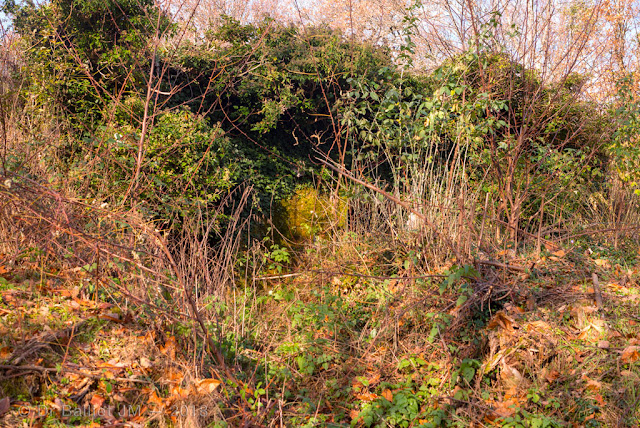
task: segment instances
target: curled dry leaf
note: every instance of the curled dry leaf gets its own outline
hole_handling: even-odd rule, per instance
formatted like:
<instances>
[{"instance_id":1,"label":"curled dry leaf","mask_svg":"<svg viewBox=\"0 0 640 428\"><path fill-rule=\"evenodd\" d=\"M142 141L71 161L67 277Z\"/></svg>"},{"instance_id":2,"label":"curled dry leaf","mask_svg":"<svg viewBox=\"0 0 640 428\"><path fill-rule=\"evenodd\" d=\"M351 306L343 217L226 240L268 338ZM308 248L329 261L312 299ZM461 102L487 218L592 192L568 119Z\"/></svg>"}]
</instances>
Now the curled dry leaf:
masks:
<instances>
[{"instance_id":1,"label":"curled dry leaf","mask_svg":"<svg viewBox=\"0 0 640 428\"><path fill-rule=\"evenodd\" d=\"M164 406L164 400L160 397L158 395L155 389L144 388L140 391L147 394L147 403L151 404L153 408L153 406L160 406L160 407Z\"/></svg>"},{"instance_id":2,"label":"curled dry leaf","mask_svg":"<svg viewBox=\"0 0 640 428\"><path fill-rule=\"evenodd\" d=\"M551 331L551 327L547 322L539 320L535 321L533 321L526 324L525 327L526 331L536 331L540 333L547 333Z\"/></svg>"},{"instance_id":3,"label":"curled dry leaf","mask_svg":"<svg viewBox=\"0 0 640 428\"><path fill-rule=\"evenodd\" d=\"M370 373L372 372L368 372L366 377L367 381L368 381L370 386L376 385L380 380L381 376L380 373L376 372Z\"/></svg>"},{"instance_id":4,"label":"curled dry leaf","mask_svg":"<svg viewBox=\"0 0 640 428\"><path fill-rule=\"evenodd\" d=\"M491 329L495 329L496 327L500 327L506 330L512 330L516 324L514 319L506 315L504 311L498 311L492 318L487 326Z\"/></svg>"},{"instance_id":5,"label":"curled dry leaf","mask_svg":"<svg viewBox=\"0 0 640 428\"><path fill-rule=\"evenodd\" d=\"M7 397L3 397L5 398L0 399L0 416L9 411L10 407L10 399Z\"/></svg>"},{"instance_id":6,"label":"curled dry leaf","mask_svg":"<svg viewBox=\"0 0 640 428\"><path fill-rule=\"evenodd\" d=\"M176 348L176 341L174 337L169 336L166 340L164 346L160 347L160 350L163 354L168 356L173 359L175 358Z\"/></svg>"},{"instance_id":7,"label":"curled dry leaf","mask_svg":"<svg viewBox=\"0 0 640 428\"><path fill-rule=\"evenodd\" d=\"M543 244L545 248L549 251L557 251L559 248L560 247L556 244L550 241L544 241Z\"/></svg>"},{"instance_id":8,"label":"curled dry leaf","mask_svg":"<svg viewBox=\"0 0 640 428\"><path fill-rule=\"evenodd\" d=\"M544 371L545 372L544 376L545 378L550 384L552 383L560 377L560 372L557 370L549 370L548 373L545 369Z\"/></svg>"},{"instance_id":9,"label":"curled dry leaf","mask_svg":"<svg viewBox=\"0 0 640 428\"><path fill-rule=\"evenodd\" d=\"M585 382L585 386L584 389L587 390L596 391L596 392L600 390L602 385L601 382L591 379L587 376L586 375L582 375L582 380L586 381Z\"/></svg>"},{"instance_id":10,"label":"curled dry leaf","mask_svg":"<svg viewBox=\"0 0 640 428\"><path fill-rule=\"evenodd\" d=\"M524 379L521 373L514 367L506 363L505 359L501 359L501 370L500 375L503 381L508 389L516 388L522 383Z\"/></svg>"},{"instance_id":11,"label":"curled dry leaf","mask_svg":"<svg viewBox=\"0 0 640 428\"><path fill-rule=\"evenodd\" d=\"M639 350L640 352L640 346L629 346L623 350L621 356L621 361L626 364L630 364L636 362L640 357Z\"/></svg>"},{"instance_id":12,"label":"curled dry leaf","mask_svg":"<svg viewBox=\"0 0 640 428\"><path fill-rule=\"evenodd\" d=\"M103 397L98 394L94 394L91 399L90 402L91 406L95 409L97 409L101 408L105 401Z\"/></svg>"},{"instance_id":13,"label":"curled dry leaf","mask_svg":"<svg viewBox=\"0 0 640 428\"><path fill-rule=\"evenodd\" d=\"M100 314L97 318L101 319L114 322L117 323L122 323L123 321L120 315L114 312L109 313Z\"/></svg>"},{"instance_id":14,"label":"curled dry leaf","mask_svg":"<svg viewBox=\"0 0 640 428\"><path fill-rule=\"evenodd\" d=\"M210 394L214 392L221 384L221 381L216 379L211 378L209 379L203 379L197 382L195 386L196 392L203 395Z\"/></svg>"},{"instance_id":15,"label":"curled dry leaf","mask_svg":"<svg viewBox=\"0 0 640 428\"><path fill-rule=\"evenodd\" d=\"M169 398L176 399L182 399L187 398L190 394L190 390L182 387L178 385L173 385L169 386L169 394L172 396Z\"/></svg>"},{"instance_id":16,"label":"curled dry leaf","mask_svg":"<svg viewBox=\"0 0 640 428\"><path fill-rule=\"evenodd\" d=\"M510 303L506 303L504 306L504 310L505 309L507 313L512 314L518 315L524 313L525 311L524 309L520 307Z\"/></svg>"},{"instance_id":17,"label":"curled dry leaf","mask_svg":"<svg viewBox=\"0 0 640 428\"><path fill-rule=\"evenodd\" d=\"M141 359L140 360L139 363L141 367L145 368L149 368L153 366L152 365L151 361L147 358L143 356L139 358Z\"/></svg>"},{"instance_id":18,"label":"curled dry leaf","mask_svg":"<svg viewBox=\"0 0 640 428\"><path fill-rule=\"evenodd\" d=\"M491 402L492 411L485 416L485 421L493 424L494 421L499 418L504 418L512 416L516 413L520 404L520 400L516 397L505 397L504 401L496 402Z\"/></svg>"},{"instance_id":19,"label":"curled dry leaf","mask_svg":"<svg viewBox=\"0 0 640 428\"><path fill-rule=\"evenodd\" d=\"M370 402L375 400L380 397L379 396L373 393L364 393L360 394L356 394L355 397L358 399L366 402Z\"/></svg>"},{"instance_id":20,"label":"curled dry leaf","mask_svg":"<svg viewBox=\"0 0 640 428\"><path fill-rule=\"evenodd\" d=\"M393 394L389 389L385 389L382 393L382 395L387 401L392 402L393 400Z\"/></svg>"}]
</instances>

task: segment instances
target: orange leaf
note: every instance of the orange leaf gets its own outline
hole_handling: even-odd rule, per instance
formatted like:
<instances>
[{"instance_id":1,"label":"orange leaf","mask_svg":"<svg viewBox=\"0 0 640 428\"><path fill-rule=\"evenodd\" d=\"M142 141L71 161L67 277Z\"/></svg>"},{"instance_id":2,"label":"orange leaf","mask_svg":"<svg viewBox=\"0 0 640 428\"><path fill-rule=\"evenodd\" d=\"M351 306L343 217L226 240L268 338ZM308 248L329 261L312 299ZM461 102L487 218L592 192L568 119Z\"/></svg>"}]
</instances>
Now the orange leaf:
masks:
<instances>
[{"instance_id":1,"label":"orange leaf","mask_svg":"<svg viewBox=\"0 0 640 428\"><path fill-rule=\"evenodd\" d=\"M501 417L507 417L511 416L516 413L517 410L518 400L514 398L503 401L495 403L495 407L494 412Z\"/></svg>"},{"instance_id":2,"label":"orange leaf","mask_svg":"<svg viewBox=\"0 0 640 428\"><path fill-rule=\"evenodd\" d=\"M123 321L118 314L114 313L109 313L105 314L102 314L98 315L98 318L101 319L117 323L123 323Z\"/></svg>"},{"instance_id":3,"label":"orange leaf","mask_svg":"<svg viewBox=\"0 0 640 428\"><path fill-rule=\"evenodd\" d=\"M638 346L628 346L628 347L624 349L621 355L621 361L624 363L632 363L636 361L640 358L639 351L640 351L640 347Z\"/></svg>"},{"instance_id":4,"label":"orange leaf","mask_svg":"<svg viewBox=\"0 0 640 428\"><path fill-rule=\"evenodd\" d=\"M10 357L13 351L11 350L13 349L6 346L2 346L4 347L0 347L0 360L5 360Z\"/></svg>"},{"instance_id":5,"label":"orange leaf","mask_svg":"<svg viewBox=\"0 0 640 428\"><path fill-rule=\"evenodd\" d=\"M374 400L378 398L378 397L376 394L372 393L364 393L362 394L356 394L355 397L360 400L367 402L373 401Z\"/></svg>"},{"instance_id":6,"label":"orange leaf","mask_svg":"<svg viewBox=\"0 0 640 428\"><path fill-rule=\"evenodd\" d=\"M173 359L174 357L175 359L176 345L176 341L174 337L170 336L165 340L165 345L160 348L160 350L163 354L167 355Z\"/></svg>"},{"instance_id":7,"label":"orange leaf","mask_svg":"<svg viewBox=\"0 0 640 428\"><path fill-rule=\"evenodd\" d=\"M552 370L548 372L545 377L546 379L549 383L553 383L555 380L559 378L560 374L561 373L557 370Z\"/></svg>"},{"instance_id":8,"label":"orange leaf","mask_svg":"<svg viewBox=\"0 0 640 428\"><path fill-rule=\"evenodd\" d=\"M141 357L140 358L139 365L143 368L151 368L153 365L153 363L147 358L143 356Z\"/></svg>"},{"instance_id":9,"label":"orange leaf","mask_svg":"<svg viewBox=\"0 0 640 428\"><path fill-rule=\"evenodd\" d=\"M72 297L72 290L60 288L59 288L51 290L51 292L52 292L59 296L64 297Z\"/></svg>"},{"instance_id":10,"label":"orange leaf","mask_svg":"<svg viewBox=\"0 0 640 428\"><path fill-rule=\"evenodd\" d=\"M91 308L95 307L95 302L89 300L73 297L73 300L80 305L83 306L91 307Z\"/></svg>"},{"instance_id":11,"label":"orange leaf","mask_svg":"<svg viewBox=\"0 0 640 428\"><path fill-rule=\"evenodd\" d=\"M380 380L380 373L376 372L374 373L368 373L368 375L366 377L367 381L368 381L370 386L373 385L377 384Z\"/></svg>"},{"instance_id":12,"label":"orange leaf","mask_svg":"<svg viewBox=\"0 0 640 428\"><path fill-rule=\"evenodd\" d=\"M169 369L165 374L168 380L169 380L174 383L181 383L184 378L184 374L179 371L175 369Z\"/></svg>"},{"instance_id":13,"label":"orange leaf","mask_svg":"<svg viewBox=\"0 0 640 428\"><path fill-rule=\"evenodd\" d=\"M536 331L540 333L544 333L549 331L551 330L551 326L547 323L543 321L539 320L535 321L534 321L527 323L524 328L528 331Z\"/></svg>"},{"instance_id":14,"label":"orange leaf","mask_svg":"<svg viewBox=\"0 0 640 428\"><path fill-rule=\"evenodd\" d=\"M599 391L601 387L601 383L595 380L594 380L587 378L586 379L586 384L585 388L586 390Z\"/></svg>"},{"instance_id":15,"label":"orange leaf","mask_svg":"<svg viewBox=\"0 0 640 428\"><path fill-rule=\"evenodd\" d=\"M98 394L94 394L90 401L90 403L94 409L98 409L101 408L105 401L105 399L99 395Z\"/></svg>"},{"instance_id":16,"label":"orange leaf","mask_svg":"<svg viewBox=\"0 0 640 428\"><path fill-rule=\"evenodd\" d=\"M185 398L189 396L191 392L187 389L177 386L174 385L169 387L169 391L170 395L174 396L173 398L177 397L178 398Z\"/></svg>"},{"instance_id":17,"label":"orange leaf","mask_svg":"<svg viewBox=\"0 0 640 428\"><path fill-rule=\"evenodd\" d=\"M505 314L504 311L498 311L492 318L487 326L491 329L495 328L499 326L506 330L510 330L515 322L513 319Z\"/></svg>"},{"instance_id":18,"label":"orange leaf","mask_svg":"<svg viewBox=\"0 0 640 428\"><path fill-rule=\"evenodd\" d=\"M152 390L149 396L147 401L152 404L154 404L161 407L164 405L164 400L158 396L155 390Z\"/></svg>"},{"instance_id":19,"label":"orange leaf","mask_svg":"<svg viewBox=\"0 0 640 428\"><path fill-rule=\"evenodd\" d=\"M199 381L196 385L196 391L200 394L210 394L214 392L218 387L221 383L221 381L216 379L204 379Z\"/></svg>"},{"instance_id":20,"label":"orange leaf","mask_svg":"<svg viewBox=\"0 0 640 428\"><path fill-rule=\"evenodd\" d=\"M351 411L350 409L349 416L350 416L352 420L357 420L359 416L359 411L352 409Z\"/></svg>"},{"instance_id":21,"label":"orange leaf","mask_svg":"<svg viewBox=\"0 0 640 428\"><path fill-rule=\"evenodd\" d=\"M139 423L139 422L147 420L146 413L149 409L145 406L142 406L137 413L135 412L132 414L136 415L129 421L132 422Z\"/></svg>"},{"instance_id":22,"label":"orange leaf","mask_svg":"<svg viewBox=\"0 0 640 428\"><path fill-rule=\"evenodd\" d=\"M604 406L605 404L605 402L601 394L596 394L594 398L601 406Z\"/></svg>"},{"instance_id":23,"label":"orange leaf","mask_svg":"<svg viewBox=\"0 0 640 428\"><path fill-rule=\"evenodd\" d=\"M392 392L388 389L385 389L382 393L382 395L387 401L392 402L393 400L393 396Z\"/></svg>"}]
</instances>

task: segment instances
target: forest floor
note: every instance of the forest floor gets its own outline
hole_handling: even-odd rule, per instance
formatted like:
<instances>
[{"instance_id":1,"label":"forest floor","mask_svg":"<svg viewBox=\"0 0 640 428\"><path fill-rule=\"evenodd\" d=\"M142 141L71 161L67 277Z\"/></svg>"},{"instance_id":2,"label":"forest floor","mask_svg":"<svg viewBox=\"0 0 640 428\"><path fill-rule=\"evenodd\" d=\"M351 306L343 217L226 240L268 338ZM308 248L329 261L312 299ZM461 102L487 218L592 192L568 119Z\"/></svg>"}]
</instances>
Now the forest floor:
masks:
<instances>
[{"instance_id":1,"label":"forest floor","mask_svg":"<svg viewBox=\"0 0 640 428\"><path fill-rule=\"evenodd\" d=\"M27 252L10 260L0 254L0 426L187 426L379 426L640 427L640 254L585 244L474 267L445 266L431 271L429 276L412 274L411 263L400 263L390 271L383 268L384 251L360 249L329 258L318 254L289 271L295 274L265 281L265 286L232 292L221 320L228 371L216 368L203 351L191 348L192 326L158 320L151 311L141 311L107 288L95 294L92 275L80 268L58 269Z\"/></svg>"}]
</instances>

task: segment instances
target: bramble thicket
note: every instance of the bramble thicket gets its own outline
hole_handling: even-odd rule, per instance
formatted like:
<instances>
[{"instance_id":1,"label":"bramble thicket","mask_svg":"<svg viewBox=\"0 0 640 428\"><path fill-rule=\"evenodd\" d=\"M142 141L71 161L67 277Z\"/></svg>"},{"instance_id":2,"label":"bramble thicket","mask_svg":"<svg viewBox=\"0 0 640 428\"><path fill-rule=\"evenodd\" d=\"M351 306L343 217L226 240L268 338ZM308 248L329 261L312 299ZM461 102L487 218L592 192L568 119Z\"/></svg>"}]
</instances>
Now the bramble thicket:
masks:
<instances>
[{"instance_id":1,"label":"bramble thicket","mask_svg":"<svg viewBox=\"0 0 640 428\"><path fill-rule=\"evenodd\" d=\"M4 1L0 77L0 337L0 422L9 426L256 426L476 427L637 426L640 422L639 256L640 206L640 128L638 6L635 2L435 2L431 9L422 3L325 1L317 10L292 2L156 2L152 0Z\"/></svg>"}]
</instances>

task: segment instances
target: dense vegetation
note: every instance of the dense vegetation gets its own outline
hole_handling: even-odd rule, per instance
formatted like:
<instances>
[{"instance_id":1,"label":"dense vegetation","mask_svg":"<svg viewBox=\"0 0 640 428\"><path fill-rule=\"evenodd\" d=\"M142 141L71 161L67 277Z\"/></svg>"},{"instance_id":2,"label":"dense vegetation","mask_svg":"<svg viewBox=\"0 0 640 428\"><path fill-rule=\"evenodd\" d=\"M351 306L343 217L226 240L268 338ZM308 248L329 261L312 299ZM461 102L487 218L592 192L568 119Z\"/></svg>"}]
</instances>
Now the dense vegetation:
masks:
<instances>
[{"instance_id":1,"label":"dense vegetation","mask_svg":"<svg viewBox=\"0 0 640 428\"><path fill-rule=\"evenodd\" d=\"M40 3L3 3L15 33L4 35L1 102L3 149L0 165L0 303L0 416L10 425L37 421L48 426L128 423L185 426L637 426L640 383L638 320L638 198L640 105L633 73L618 75L615 97L595 99L589 76L568 68L551 76L527 64L503 42L499 13L479 22L471 43L430 69L418 65L415 6L406 10L400 45L372 44L327 26L295 26L267 18L247 24L223 15L208 28L194 29L152 0L52 0Z\"/></svg>"}]
</instances>

